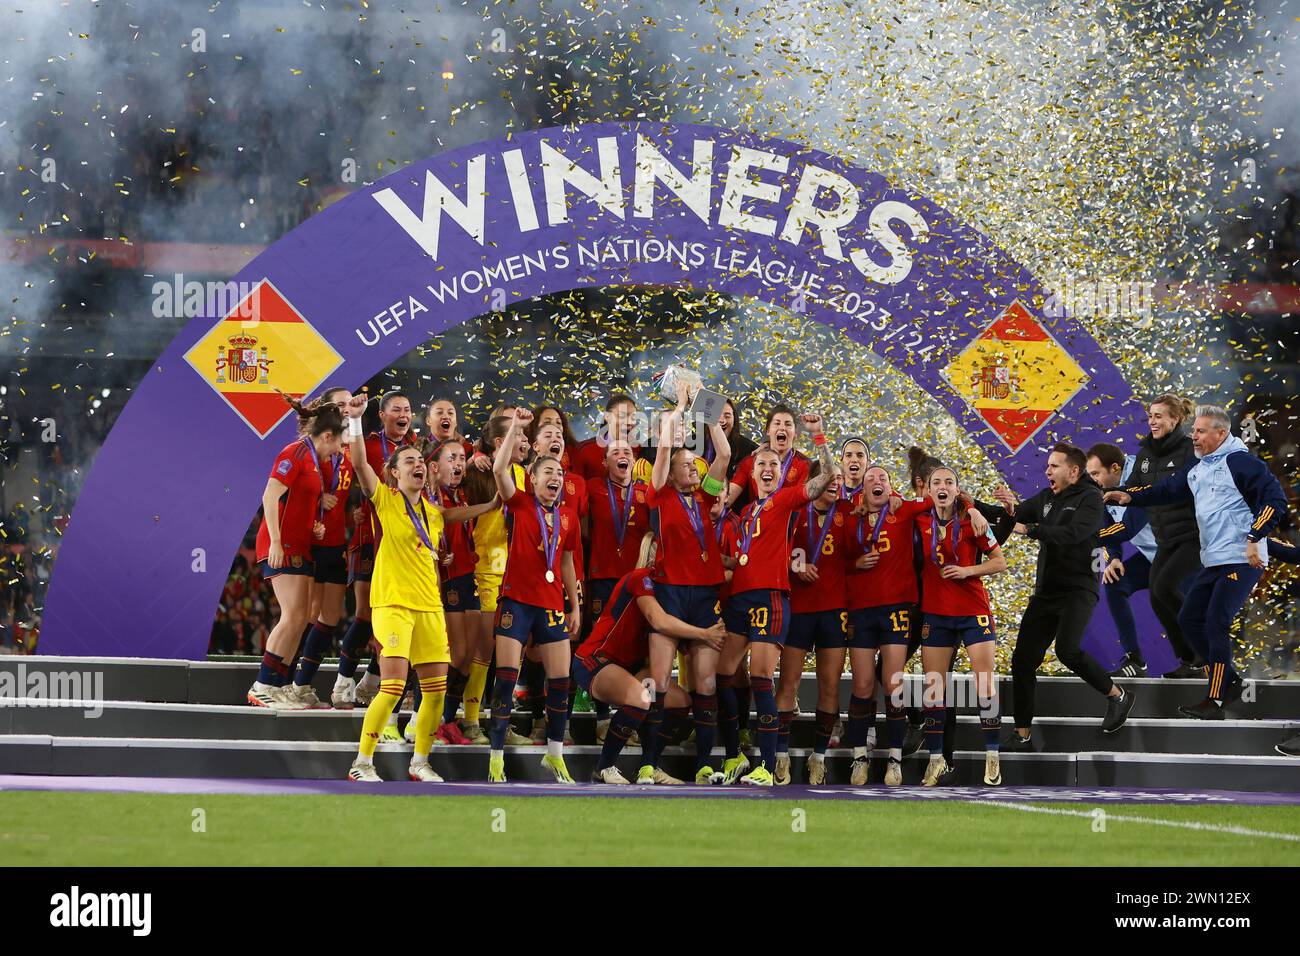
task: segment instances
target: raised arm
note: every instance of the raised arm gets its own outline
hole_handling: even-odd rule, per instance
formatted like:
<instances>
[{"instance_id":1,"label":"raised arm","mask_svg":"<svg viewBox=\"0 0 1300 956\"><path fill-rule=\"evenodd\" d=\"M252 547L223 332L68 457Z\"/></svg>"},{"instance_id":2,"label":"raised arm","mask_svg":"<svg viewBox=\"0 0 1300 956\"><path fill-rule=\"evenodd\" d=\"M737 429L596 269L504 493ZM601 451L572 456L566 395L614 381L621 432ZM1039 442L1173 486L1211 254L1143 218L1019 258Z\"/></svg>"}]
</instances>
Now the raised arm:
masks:
<instances>
[{"instance_id":1,"label":"raised arm","mask_svg":"<svg viewBox=\"0 0 1300 956\"><path fill-rule=\"evenodd\" d=\"M1134 487L1106 492L1105 501L1126 505L1131 504L1142 506L1175 504L1189 500L1193 497L1188 481L1188 475L1199 459L1154 485Z\"/></svg>"},{"instance_id":2,"label":"raised arm","mask_svg":"<svg viewBox=\"0 0 1300 956\"><path fill-rule=\"evenodd\" d=\"M838 472L838 467L834 461L824 435L821 415L805 413L801 417L802 423L807 431L813 436L820 466L819 474L814 478L810 478L804 487L809 500L817 499L832 482Z\"/></svg>"},{"instance_id":3,"label":"raised arm","mask_svg":"<svg viewBox=\"0 0 1300 956\"><path fill-rule=\"evenodd\" d=\"M514 460L514 453L520 434L533 418L531 411L523 408L516 408L511 422L494 458L492 469L501 501L506 502L512 498L517 490L514 480L512 467Z\"/></svg>"},{"instance_id":4,"label":"raised arm","mask_svg":"<svg viewBox=\"0 0 1300 956\"><path fill-rule=\"evenodd\" d=\"M651 486L658 491L667 483L674 451L674 441L677 424L683 418L689 391L684 383L678 382L677 387L677 408L660 416L658 443L651 475Z\"/></svg>"},{"instance_id":5,"label":"raised arm","mask_svg":"<svg viewBox=\"0 0 1300 956\"><path fill-rule=\"evenodd\" d=\"M364 438L361 425L361 417L368 402L367 397L363 394L353 396L347 408L346 436L348 442L350 459L356 479L356 483L366 499L372 498L380 480L367 460Z\"/></svg>"},{"instance_id":6,"label":"raised arm","mask_svg":"<svg viewBox=\"0 0 1300 956\"><path fill-rule=\"evenodd\" d=\"M707 475L720 485L725 481L732 453L730 443L724 430L717 424L709 425L710 435L715 454L714 459L708 470Z\"/></svg>"}]
</instances>

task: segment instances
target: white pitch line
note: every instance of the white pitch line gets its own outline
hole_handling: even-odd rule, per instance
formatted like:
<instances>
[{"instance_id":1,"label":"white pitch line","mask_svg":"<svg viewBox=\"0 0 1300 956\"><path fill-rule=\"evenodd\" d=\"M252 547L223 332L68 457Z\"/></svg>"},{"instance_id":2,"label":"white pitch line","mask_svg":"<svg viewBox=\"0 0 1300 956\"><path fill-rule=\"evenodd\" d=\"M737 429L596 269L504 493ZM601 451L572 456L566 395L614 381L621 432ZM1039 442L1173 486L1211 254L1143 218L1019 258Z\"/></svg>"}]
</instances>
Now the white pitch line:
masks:
<instances>
[{"instance_id":1,"label":"white pitch line","mask_svg":"<svg viewBox=\"0 0 1300 956\"><path fill-rule=\"evenodd\" d=\"M1254 837L1294 842L1300 842L1300 834L1296 834L1254 830L1234 825L1225 825L1187 821L1175 821L1152 818L1115 815L1102 806L1105 822L1116 821L1163 826L1202 831L1227 833L1241 836ZM1093 811L1071 810L1058 808L1038 807L994 801L962 801L974 806L997 806L1026 812L1069 816L1088 819L1094 819Z\"/></svg>"}]
</instances>

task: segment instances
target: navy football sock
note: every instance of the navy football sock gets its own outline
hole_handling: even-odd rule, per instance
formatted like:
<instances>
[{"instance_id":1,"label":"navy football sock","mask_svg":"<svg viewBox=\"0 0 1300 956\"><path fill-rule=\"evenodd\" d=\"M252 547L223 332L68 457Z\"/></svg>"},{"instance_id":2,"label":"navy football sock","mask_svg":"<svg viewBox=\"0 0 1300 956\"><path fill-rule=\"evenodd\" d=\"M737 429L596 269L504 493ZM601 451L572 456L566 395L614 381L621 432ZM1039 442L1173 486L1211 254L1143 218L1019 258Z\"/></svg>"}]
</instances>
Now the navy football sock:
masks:
<instances>
[{"instance_id":1,"label":"navy football sock","mask_svg":"<svg viewBox=\"0 0 1300 956\"><path fill-rule=\"evenodd\" d=\"M772 678L752 676L750 682L758 721L757 733L761 759L769 771L775 769L779 727L779 720Z\"/></svg>"},{"instance_id":2,"label":"navy football sock","mask_svg":"<svg viewBox=\"0 0 1300 956\"><path fill-rule=\"evenodd\" d=\"M596 768L598 772L614 765L619 755L633 732L642 725L647 713L644 709L624 705L615 713L601 750L601 754Z\"/></svg>"}]
</instances>

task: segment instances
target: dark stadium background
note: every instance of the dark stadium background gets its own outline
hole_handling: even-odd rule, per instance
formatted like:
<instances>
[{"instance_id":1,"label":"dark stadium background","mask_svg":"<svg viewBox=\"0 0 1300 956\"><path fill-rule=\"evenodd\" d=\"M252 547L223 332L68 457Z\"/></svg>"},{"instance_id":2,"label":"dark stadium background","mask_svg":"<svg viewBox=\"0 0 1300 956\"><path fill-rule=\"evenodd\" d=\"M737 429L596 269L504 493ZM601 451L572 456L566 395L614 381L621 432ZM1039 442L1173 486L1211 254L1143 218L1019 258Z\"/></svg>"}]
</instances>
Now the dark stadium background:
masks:
<instances>
[{"instance_id":1,"label":"dark stadium background","mask_svg":"<svg viewBox=\"0 0 1300 956\"><path fill-rule=\"evenodd\" d=\"M672 51L652 43L635 48L636 63L588 24L578 24L563 47L493 50L492 25L463 11L437 12L382 44L353 32L361 5L322 15L293 1L243 0L199 18L169 6L98 5L91 18L91 35L113 38L87 48L100 61L92 89L67 63L44 64L50 80L44 102L3 101L3 227L0 284L7 305L0 340L0 521L0 646L11 653L35 650L44 594L63 529L99 445L138 382L188 317L154 315L154 286L180 273L187 280L222 281L258 251L343 194L416 159L516 129L673 113L672 95L650 79ZM439 390L481 380L469 426L501 397L562 400L580 438L588 434L603 393L588 383L622 386L634 371L592 344L614 333L630 337L626 352L652 357L686 327L726 322L740 306L719 297L650 290L643 294L594 291L526 303L453 331L434 348L410 354L370 387L409 390L417 407ZM1228 236L1214 294L1221 305L1216 328L1206 331L1234 355L1232 410L1256 418L1261 450L1290 490L1296 484L1300 424L1288 404L1300 390L1300 265L1300 178L1281 163L1259 169L1263 200L1222 224ZM253 653L275 617L269 590L246 578L247 553L237 563L213 635L213 652ZM504 368L492 361L493 341L521 337L544 343L544 359L531 368ZM1276 667L1294 667L1295 621L1281 622ZM277 37L276 25L311 17L313 36ZM207 30L204 54L186 48L191 19ZM177 442L204 442L203 434L157 435L157 455ZM1238 147L1225 142L1219 160L1226 168L1241 160ZM42 159L58 159L57 181L42 180ZM564 30L565 4L539 14ZM356 162L356 183L340 182L340 163ZM109 124L84 124L85 113L115 114ZM752 411L742 425L752 435L761 425ZM589 368L585 383L565 370ZM212 448L212 467L220 467L221 449Z\"/></svg>"}]
</instances>

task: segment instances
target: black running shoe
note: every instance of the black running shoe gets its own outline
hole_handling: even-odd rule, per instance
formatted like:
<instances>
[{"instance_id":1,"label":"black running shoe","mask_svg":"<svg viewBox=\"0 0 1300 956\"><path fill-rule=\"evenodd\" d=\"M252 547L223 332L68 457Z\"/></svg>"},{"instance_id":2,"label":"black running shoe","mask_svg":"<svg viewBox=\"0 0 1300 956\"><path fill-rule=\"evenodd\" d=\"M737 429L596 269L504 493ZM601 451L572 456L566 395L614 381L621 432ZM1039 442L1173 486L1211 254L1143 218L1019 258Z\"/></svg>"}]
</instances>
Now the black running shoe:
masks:
<instances>
[{"instance_id":1,"label":"black running shoe","mask_svg":"<svg viewBox=\"0 0 1300 956\"><path fill-rule=\"evenodd\" d=\"M1225 720L1224 708L1210 698L1206 698L1194 705L1188 706L1179 706L1178 710L1187 717L1206 720Z\"/></svg>"},{"instance_id":2,"label":"black running shoe","mask_svg":"<svg viewBox=\"0 0 1300 956\"><path fill-rule=\"evenodd\" d=\"M1004 753L1013 752L1035 752L1033 734L1028 738L1023 737L1013 730L1004 736L999 746L1000 751Z\"/></svg>"},{"instance_id":3,"label":"black running shoe","mask_svg":"<svg viewBox=\"0 0 1300 956\"><path fill-rule=\"evenodd\" d=\"M1104 733L1111 734L1122 728L1135 704L1136 696L1135 692L1131 688L1124 691L1122 696L1117 698L1111 697L1107 699L1107 708L1102 727Z\"/></svg>"},{"instance_id":4,"label":"black running shoe","mask_svg":"<svg viewBox=\"0 0 1300 956\"><path fill-rule=\"evenodd\" d=\"M1291 738L1275 746L1275 750L1280 754L1291 757L1300 757L1300 733Z\"/></svg>"},{"instance_id":5,"label":"black running shoe","mask_svg":"<svg viewBox=\"0 0 1300 956\"><path fill-rule=\"evenodd\" d=\"M1196 667L1187 662L1181 662L1179 666L1174 670L1163 675L1164 679L1191 679L1204 680L1206 675L1203 667Z\"/></svg>"},{"instance_id":6,"label":"black running shoe","mask_svg":"<svg viewBox=\"0 0 1300 956\"><path fill-rule=\"evenodd\" d=\"M1133 678L1146 676L1146 663L1130 654L1125 656L1118 668L1108 675L1113 678Z\"/></svg>"},{"instance_id":7,"label":"black running shoe","mask_svg":"<svg viewBox=\"0 0 1300 956\"><path fill-rule=\"evenodd\" d=\"M901 754L905 758L914 754L921 749L924 742L924 723L908 723Z\"/></svg>"}]
</instances>

